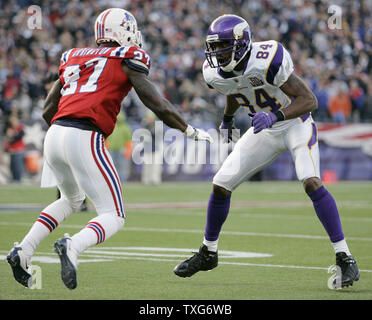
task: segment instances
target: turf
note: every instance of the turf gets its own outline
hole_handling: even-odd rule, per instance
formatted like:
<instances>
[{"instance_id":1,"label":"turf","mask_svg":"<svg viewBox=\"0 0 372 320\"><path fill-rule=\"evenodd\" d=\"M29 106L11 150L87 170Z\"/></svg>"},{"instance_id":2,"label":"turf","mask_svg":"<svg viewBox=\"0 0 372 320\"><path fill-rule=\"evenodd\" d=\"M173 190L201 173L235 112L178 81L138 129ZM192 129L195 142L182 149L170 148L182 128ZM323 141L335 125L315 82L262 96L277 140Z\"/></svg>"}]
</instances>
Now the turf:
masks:
<instances>
[{"instance_id":1,"label":"turf","mask_svg":"<svg viewBox=\"0 0 372 320\"><path fill-rule=\"evenodd\" d=\"M65 288L60 278L60 266L53 251L53 242L67 232L74 235L96 214L93 210L74 213L59 226L37 249L34 257L45 259L32 262L42 268L42 289L29 290L16 283L4 258L15 241L21 241L44 206L55 200L57 192L53 189L41 189L37 186L0 186L0 300L76 299L103 300L341 300L372 300L372 202L370 198L372 182L342 182L326 186L337 201L344 230L348 243L361 271L361 279L351 287L336 291L327 288L328 277L327 268L335 262L333 249L324 230L316 216L310 201L298 182L256 182L244 183L233 193L232 200L233 205L220 237L219 248L221 252L219 266L211 272L200 272L190 278L179 278L171 272L176 264L191 255L191 250L197 250L202 241L207 201L211 190L210 183L164 183L159 186L145 186L135 183L127 183L124 187L124 195L127 217L126 225L119 233L80 257L85 262L79 263L78 287L72 291ZM271 255L266 257L228 257L223 251L263 253ZM52 263L44 262L47 257ZM94 258L101 261L92 262Z\"/></svg>"}]
</instances>

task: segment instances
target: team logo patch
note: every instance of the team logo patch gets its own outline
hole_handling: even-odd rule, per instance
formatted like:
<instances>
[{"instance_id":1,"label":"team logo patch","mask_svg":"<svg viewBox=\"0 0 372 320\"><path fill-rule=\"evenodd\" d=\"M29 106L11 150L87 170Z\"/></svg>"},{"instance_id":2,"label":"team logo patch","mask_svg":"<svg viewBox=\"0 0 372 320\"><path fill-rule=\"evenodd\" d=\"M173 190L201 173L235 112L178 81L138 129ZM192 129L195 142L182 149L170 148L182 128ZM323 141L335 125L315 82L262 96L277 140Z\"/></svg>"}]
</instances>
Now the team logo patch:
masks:
<instances>
[{"instance_id":1,"label":"team logo patch","mask_svg":"<svg viewBox=\"0 0 372 320\"><path fill-rule=\"evenodd\" d=\"M264 85L264 82L262 80L255 76L251 76L249 77L248 77L250 84L254 87L256 87Z\"/></svg>"}]
</instances>

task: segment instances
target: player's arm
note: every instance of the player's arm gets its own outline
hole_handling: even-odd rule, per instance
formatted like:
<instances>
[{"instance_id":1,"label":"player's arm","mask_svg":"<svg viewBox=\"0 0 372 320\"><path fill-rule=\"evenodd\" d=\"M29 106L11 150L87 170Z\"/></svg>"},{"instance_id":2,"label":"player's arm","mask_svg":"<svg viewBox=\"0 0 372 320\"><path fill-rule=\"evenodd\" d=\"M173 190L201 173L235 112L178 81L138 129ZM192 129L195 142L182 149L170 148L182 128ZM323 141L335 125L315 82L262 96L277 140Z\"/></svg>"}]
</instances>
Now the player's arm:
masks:
<instances>
[{"instance_id":1,"label":"player's arm","mask_svg":"<svg viewBox=\"0 0 372 320\"><path fill-rule=\"evenodd\" d=\"M49 93L48 94L45 102L42 116L50 127L51 121L58 110L58 107L59 101L61 97L61 93L60 92L62 88L62 84L59 79L53 84L53 85Z\"/></svg>"},{"instance_id":2,"label":"player's arm","mask_svg":"<svg viewBox=\"0 0 372 320\"><path fill-rule=\"evenodd\" d=\"M232 95L227 95L226 98L226 104L224 112L224 115L233 116L235 116L234 115L238 109L239 109L240 105L237 101L236 98L231 96Z\"/></svg>"},{"instance_id":3,"label":"player's arm","mask_svg":"<svg viewBox=\"0 0 372 320\"><path fill-rule=\"evenodd\" d=\"M286 108L281 109L275 112L266 113L264 112L259 112L255 114L250 114L252 117L252 125L254 128L254 133L256 134L266 128L272 127L272 125L278 121L293 119L306 114L317 108L317 99L303 80L293 72L292 72L284 84L280 85L280 89L287 95L294 98L291 104Z\"/></svg>"},{"instance_id":4,"label":"player's arm","mask_svg":"<svg viewBox=\"0 0 372 320\"><path fill-rule=\"evenodd\" d=\"M280 88L285 94L289 96L294 98L291 104L286 108L280 110L286 120L296 118L312 111L316 109L318 105L317 99L310 89L306 84L299 76L292 72L292 73L284 84Z\"/></svg>"},{"instance_id":5,"label":"player's arm","mask_svg":"<svg viewBox=\"0 0 372 320\"><path fill-rule=\"evenodd\" d=\"M128 77L140 99L144 104L147 107L151 110L168 126L172 128L178 129L184 132L188 126L172 104L166 99L162 97L155 86L145 73L136 71L123 64L122 66L123 70Z\"/></svg>"},{"instance_id":6,"label":"player's arm","mask_svg":"<svg viewBox=\"0 0 372 320\"><path fill-rule=\"evenodd\" d=\"M161 120L168 126L182 131L187 137L196 140L203 140L213 142L212 138L208 133L203 130L195 128L185 122L174 106L160 94L153 83L147 76L147 72L142 72L143 68L139 68L131 63L127 62L128 63L122 63L122 68L133 86L138 96L145 106L154 112L158 117Z\"/></svg>"},{"instance_id":7,"label":"player's arm","mask_svg":"<svg viewBox=\"0 0 372 320\"><path fill-rule=\"evenodd\" d=\"M219 127L220 131L221 134L224 142L227 143L231 141L235 142L239 139L240 135L236 128L235 129L233 118L237 110L239 109L240 105L236 99L236 98L230 95L226 95L226 105L225 107L223 119Z\"/></svg>"}]
</instances>

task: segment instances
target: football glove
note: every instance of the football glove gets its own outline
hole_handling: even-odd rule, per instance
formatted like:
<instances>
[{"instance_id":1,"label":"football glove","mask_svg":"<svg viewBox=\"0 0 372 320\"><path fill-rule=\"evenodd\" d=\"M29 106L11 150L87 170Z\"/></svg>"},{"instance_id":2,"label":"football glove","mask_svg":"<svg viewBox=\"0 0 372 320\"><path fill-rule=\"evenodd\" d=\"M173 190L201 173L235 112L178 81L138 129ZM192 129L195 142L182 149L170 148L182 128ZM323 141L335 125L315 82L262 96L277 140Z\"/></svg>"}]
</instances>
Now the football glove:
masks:
<instances>
[{"instance_id":1,"label":"football glove","mask_svg":"<svg viewBox=\"0 0 372 320\"><path fill-rule=\"evenodd\" d=\"M256 134L262 131L263 129L272 127L272 125L278 121L278 117L273 113L272 112L268 113L263 112L259 112L254 114L250 113L249 114L252 118L252 125L254 128L254 134Z\"/></svg>"},{"instance_id":2,"label":"football glove","mask_svg":"<svg viewBox=\"0 0 372 320\"><path fill-rule=\"evenodd\" d=\"M184 132L184 133L188 138L193 139L197 141L208 141L209 143L213 143L213 139L210 135L210 134L205 131L204 130L195 128L190 125L188 125L188 126Z\"/></svg>"},{"instance_id":3,"label":"football glove","mask_svg":"<svg viewBox=\"0 0 372 320\"><path fill-rule=\"evenodd\" d=\"M235 127L233 118L229 116L225 116L224 119L219 127L222 138L224 143L235 142L240 138L240 130Z\"/></svg>"}]
</instances>

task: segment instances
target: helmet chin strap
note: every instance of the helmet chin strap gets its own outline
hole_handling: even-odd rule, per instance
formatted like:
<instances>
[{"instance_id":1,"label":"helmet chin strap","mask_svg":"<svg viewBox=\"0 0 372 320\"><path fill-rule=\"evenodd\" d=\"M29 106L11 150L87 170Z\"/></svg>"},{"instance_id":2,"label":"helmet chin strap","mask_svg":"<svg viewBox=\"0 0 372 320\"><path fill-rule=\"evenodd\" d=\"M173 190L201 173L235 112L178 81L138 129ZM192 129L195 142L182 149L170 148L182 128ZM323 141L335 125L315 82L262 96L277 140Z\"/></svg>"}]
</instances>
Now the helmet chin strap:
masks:
<instances>
[{"instance_id":1,"label":"helmet chin strap","mask_svg":"<svg viewBox=\"0 0 372 320\"><path fill-rule=\"evenodd\" d=\"M241 58L237 61L235 61L235 51L233 52L232 57L230 63L223 67L221 67L222 70L226 72L232 72L237 65L241 62L250 50L246 50L246 51Z\"/></svg>"},{"instance_id":2,"label":"helmet chin strap","mask_svg":"<svg viewBox=\"0 0 372 320\"><path fill-rule=\"evenodd\" d=\"M222 67L221 65L221 69L226 72L230 72L234 69L237 64L237 63L234 58L235 56L235 52L234 50L231 58L231 61L227 65Z\"/></svg>"}]
</instances>

